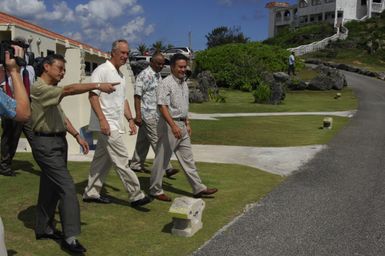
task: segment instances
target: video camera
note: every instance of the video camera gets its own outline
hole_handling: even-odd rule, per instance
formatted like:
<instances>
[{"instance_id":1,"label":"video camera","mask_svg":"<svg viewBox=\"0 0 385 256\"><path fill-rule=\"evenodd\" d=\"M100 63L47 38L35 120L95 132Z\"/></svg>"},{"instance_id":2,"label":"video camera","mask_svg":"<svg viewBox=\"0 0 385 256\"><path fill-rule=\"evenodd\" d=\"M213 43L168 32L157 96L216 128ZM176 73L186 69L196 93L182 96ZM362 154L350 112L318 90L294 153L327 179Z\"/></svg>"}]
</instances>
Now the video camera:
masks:
<instances>
[{"instance_id":1,"label":"video camera","mask_svg":"<svg viewBox=\"0 0 385 256\"><path fill-rule=\"evenodd\" d=\"M5 40L0 43L0 64L1 64L5 65L5 52L8 51L11 59L15 59L18 66L25 66L27 65L27 61L23 58L19 57L15 57L15 51L13 47L12 46L14 45L19 46L25 50L26 53L29 46L29 45L24 43L20 41Z\"/></svg>"}]
</instances>

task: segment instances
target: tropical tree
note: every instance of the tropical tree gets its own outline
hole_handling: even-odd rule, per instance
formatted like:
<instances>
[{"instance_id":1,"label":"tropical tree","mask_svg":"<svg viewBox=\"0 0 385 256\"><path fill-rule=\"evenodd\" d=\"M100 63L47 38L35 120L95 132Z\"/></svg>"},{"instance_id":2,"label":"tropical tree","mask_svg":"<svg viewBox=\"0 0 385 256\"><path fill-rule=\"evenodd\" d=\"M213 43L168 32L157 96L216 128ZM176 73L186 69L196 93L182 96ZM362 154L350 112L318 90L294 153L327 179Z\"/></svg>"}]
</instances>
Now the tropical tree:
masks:
<instances>
[{"instance_id":1,"label":"tropical tree","mask_svg":"<svg viewBox=\"0 0 385 256\"><path fill-rule=\"evenodd\" d=\"M165 50L166 48L166 47L163 43L162 41L156 41L152 46L155 50L157 52L161 52Z\"/></svg>"},{"instance_id":2,"label":"tropical tree","mask_svg":"<svg viewBox=\"0 0 385 256\"><path fill-rule=\"evenodd\" d=\"M245 35L241 32L239 27L235 27L231 28L223 26L213 29L211 33L210 33L205 36L207 40L207 47L210 48L221 45L232 43L245 43L249 42L249 38L244 36Z\"/></svg>"},{"instance_id":3,"label":"tropical tree","mask_svg":"<svg viewBox=\"0 0 385 256\"><path fill-rule=\"evenodd\" d=\"M148 49L145 43L141 43L140 45L139 43L137 50L141 53L139 54L144 55L147 50L148 52Z\"/></svg>"}]
</instances>

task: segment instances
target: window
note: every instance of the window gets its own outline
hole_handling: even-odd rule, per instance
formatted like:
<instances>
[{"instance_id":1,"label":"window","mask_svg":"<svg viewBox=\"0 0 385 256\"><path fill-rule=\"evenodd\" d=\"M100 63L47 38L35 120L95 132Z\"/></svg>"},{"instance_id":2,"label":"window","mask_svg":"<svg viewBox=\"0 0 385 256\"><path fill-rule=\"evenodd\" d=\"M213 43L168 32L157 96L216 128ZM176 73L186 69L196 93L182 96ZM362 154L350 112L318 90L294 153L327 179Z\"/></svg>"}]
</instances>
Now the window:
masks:
<instances>
[{"instance_id":1,"label":"window","mask_svg":"<svg viewBox=\"0 0 385 256\"><path fill-rule=\"evenodd\" d=\"M312 0L312 5L321 5L322 3L322 1L320 0Z\"/></svg>"},{"instance_id":2,"label":"window","mask_svg":"<svg viewBox=\"0 0 385 256\"><path fill-rule=\"evenodd\" d=\"M362 6L367 5L367 0L361 0L361 4Z\"/></svg>"},{"instance_id":3,"label":"window","mask_svg":"<svg viewBox=\"0 0 385 256\"><path fill-rule=\"evenodd\" d=\"M47 56L55 54L55 52L51 50L47 50Z\"/></svg>"},{"instance_id":4,"label":"window","mask_svg":"<svg viewBox=\"0 0 385 256\"><path fill-rule=\"evenodd\" d=\"M85 72L88 77L92 72L91 69L91 63L87 61L85 63Z\"/></svg>"},{"instance_id":5,"label":"window","mask_svg":"<svg viewBox=\"0 0 385 256\"><path fill-rule=\"evenodd\" d=\"M299 3L299 8L303 8L308 6L308 5L307 1L303 0L301 0Z\"/></svg>"}]
</instances>

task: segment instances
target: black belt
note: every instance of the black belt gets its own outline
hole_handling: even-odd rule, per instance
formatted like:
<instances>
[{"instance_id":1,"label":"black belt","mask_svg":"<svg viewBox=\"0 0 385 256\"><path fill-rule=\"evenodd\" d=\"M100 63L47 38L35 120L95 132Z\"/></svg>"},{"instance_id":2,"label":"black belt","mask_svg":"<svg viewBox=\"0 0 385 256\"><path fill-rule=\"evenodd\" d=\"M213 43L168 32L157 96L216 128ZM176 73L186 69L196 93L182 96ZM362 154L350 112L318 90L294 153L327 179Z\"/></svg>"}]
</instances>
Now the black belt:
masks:
<instances>
[{"instance_id":1,"label":"black belt","mask_svg":"<svg viewBox=\"0 0 385 256\"><path fill-rule=\"evenodd\" d=\"M36 136L49 137L64 137L66 136L66 132L49 133L40 132L34 132L35 137Z\"/></svg>"},{"instance_id":2,"label":"black belt","mask_svg":"<svg viewBox=\"0 0 385 256\"><path fill-rule=\"evenodd\" d=\"M173 120L177 121L181 121L185 122L187 119L188 118L173 118Z\"/></svg>"}]
</instances>

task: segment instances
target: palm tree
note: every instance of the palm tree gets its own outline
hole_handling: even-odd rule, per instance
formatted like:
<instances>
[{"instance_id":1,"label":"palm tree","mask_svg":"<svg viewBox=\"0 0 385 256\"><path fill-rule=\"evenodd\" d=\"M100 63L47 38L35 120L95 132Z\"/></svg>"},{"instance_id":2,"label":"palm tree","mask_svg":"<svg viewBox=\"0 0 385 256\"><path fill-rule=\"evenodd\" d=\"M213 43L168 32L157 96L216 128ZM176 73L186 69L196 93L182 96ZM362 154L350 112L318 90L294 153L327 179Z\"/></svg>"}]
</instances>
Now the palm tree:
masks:
<instances>
[{"instance_id":1,"label":"palm tree","mask_svg":"<svg viewBox=\"0 0 385 256\"><path fill-rule=\"evenodd\" d=\"M142 54L140 55L145 55L145 52L149 50L148 49L145 43L141 43L140 45L139 43L137 50L138 48L138 51Z\"/></svg>"},{"instance_id":2,"label":"palm tree","mask_svg":"<svg viewBox=\"0 0 385 256\"><path fill-rule=\"evenodd\" d=\"M157 52L161 52L165 50L166 48L162 41L156 41L152 46L155 50Z\"/></svg>"}]
</instances>

